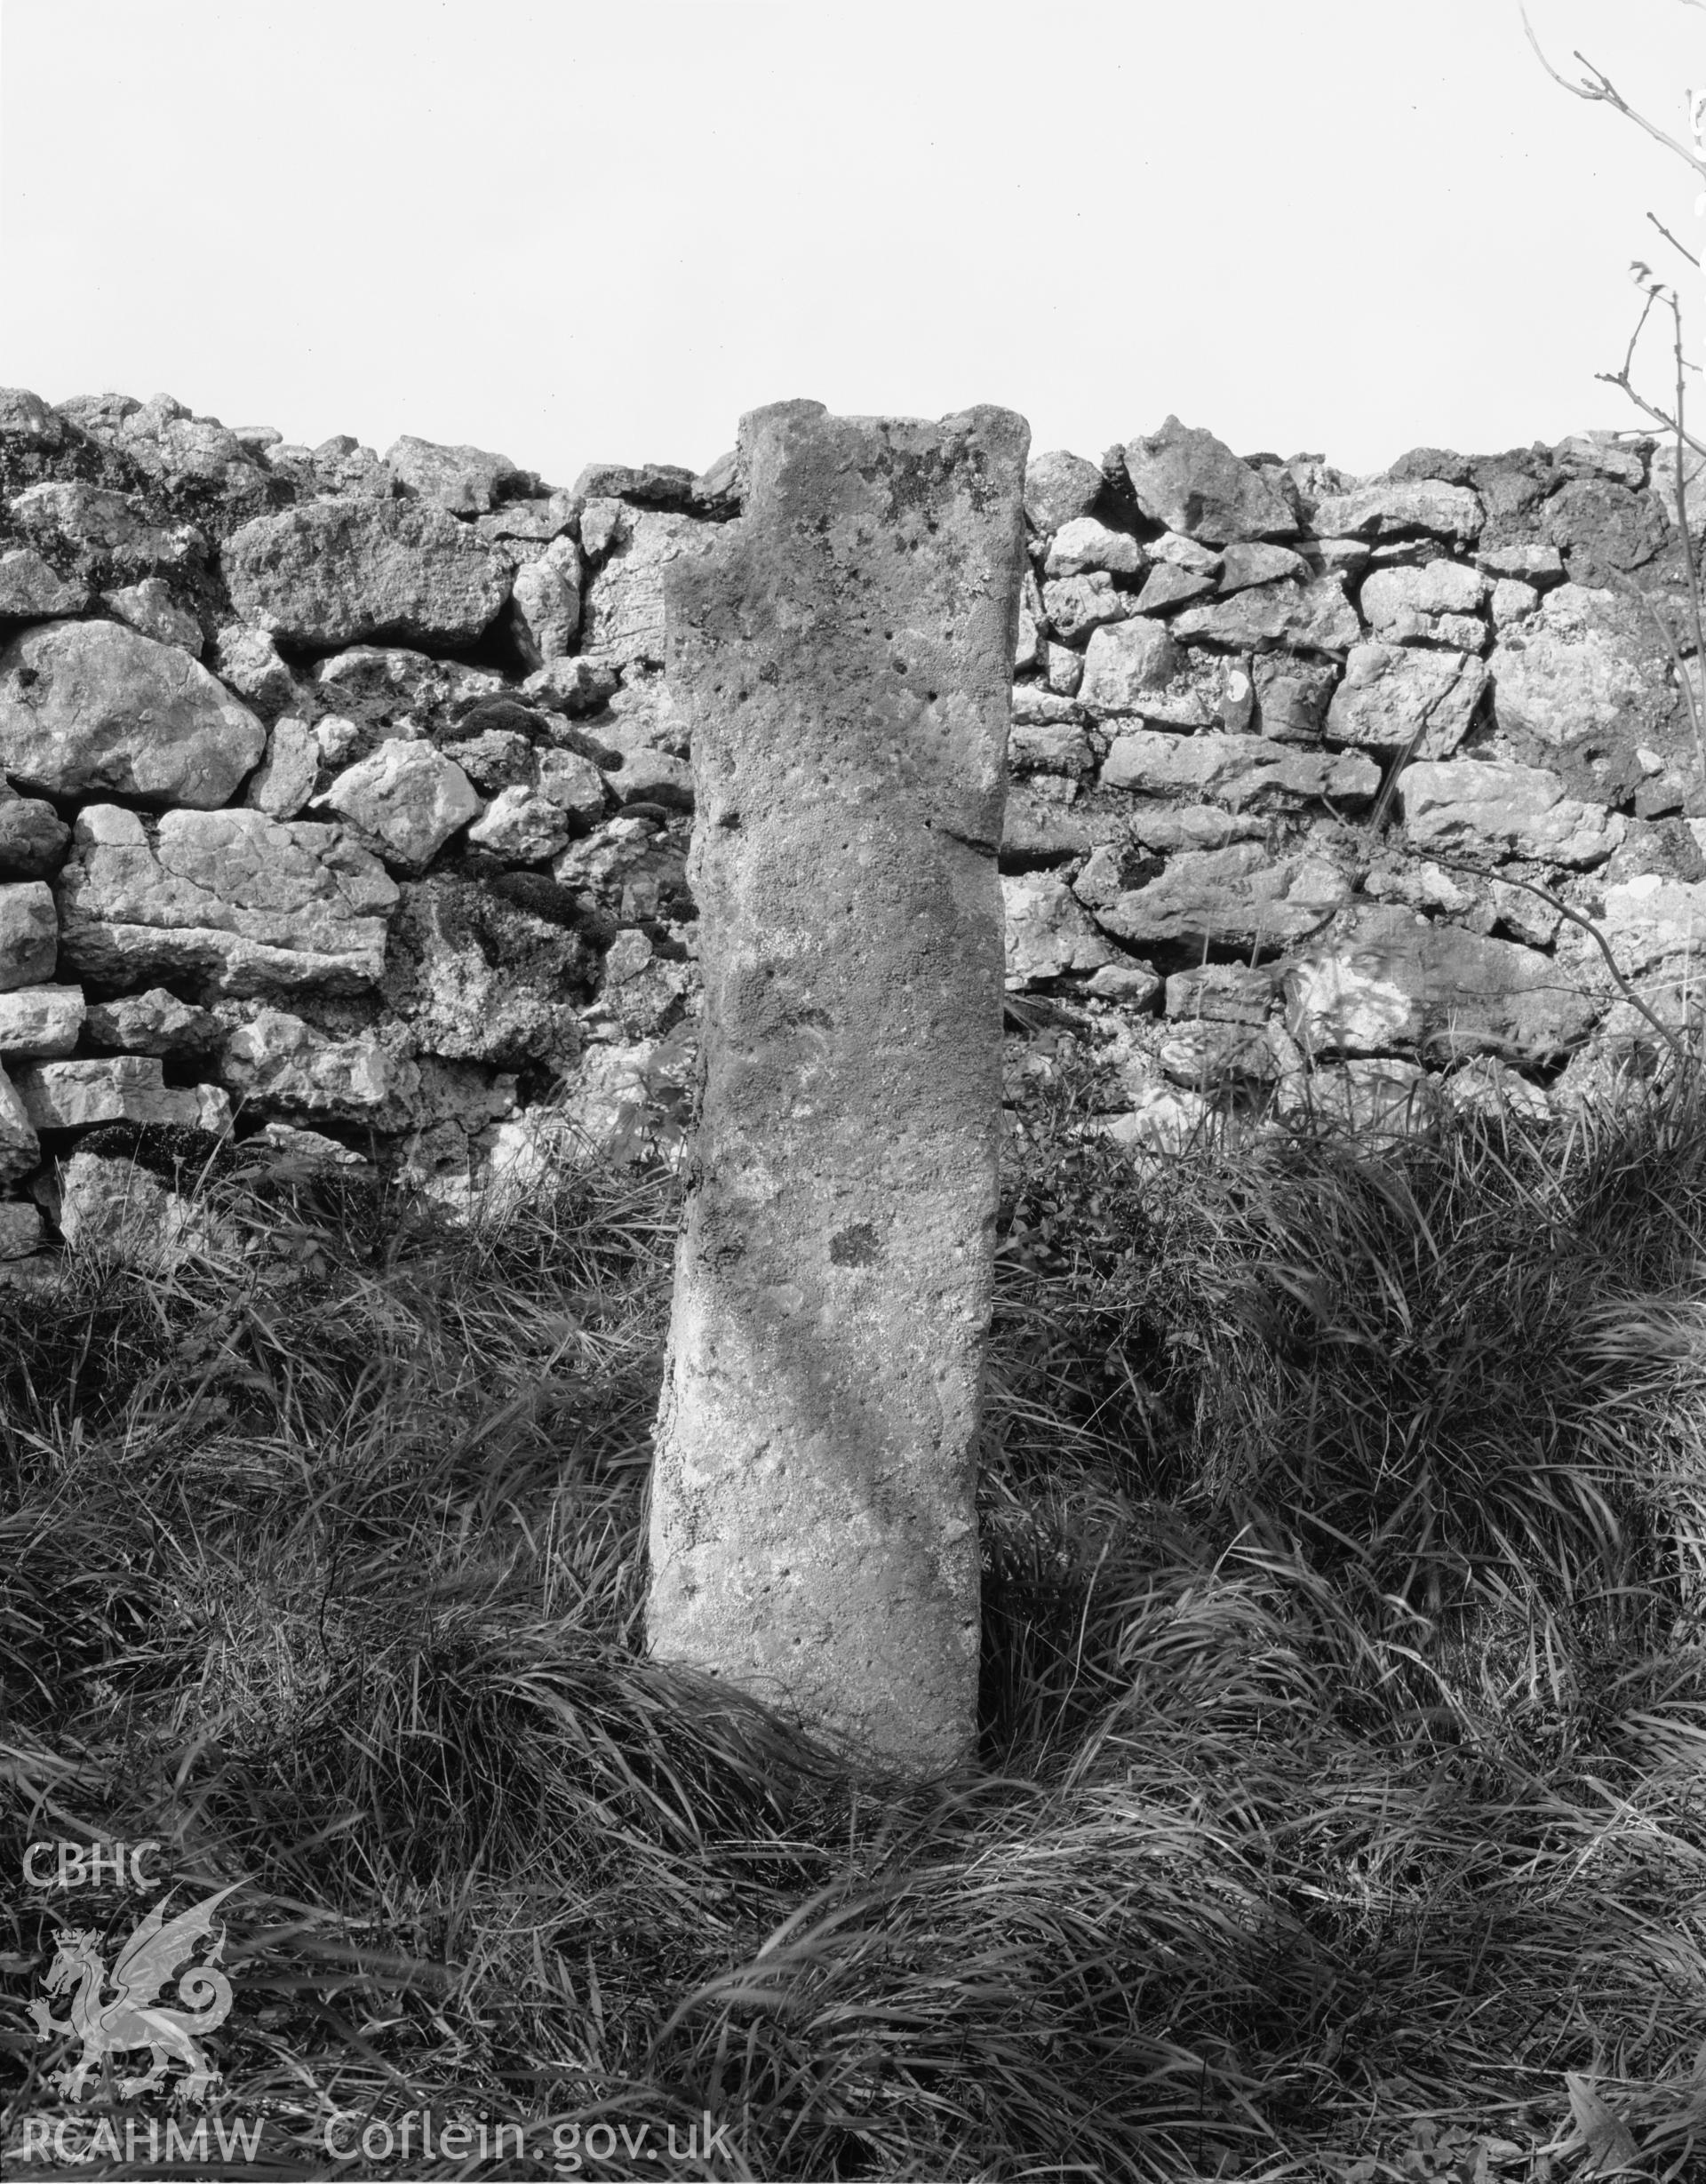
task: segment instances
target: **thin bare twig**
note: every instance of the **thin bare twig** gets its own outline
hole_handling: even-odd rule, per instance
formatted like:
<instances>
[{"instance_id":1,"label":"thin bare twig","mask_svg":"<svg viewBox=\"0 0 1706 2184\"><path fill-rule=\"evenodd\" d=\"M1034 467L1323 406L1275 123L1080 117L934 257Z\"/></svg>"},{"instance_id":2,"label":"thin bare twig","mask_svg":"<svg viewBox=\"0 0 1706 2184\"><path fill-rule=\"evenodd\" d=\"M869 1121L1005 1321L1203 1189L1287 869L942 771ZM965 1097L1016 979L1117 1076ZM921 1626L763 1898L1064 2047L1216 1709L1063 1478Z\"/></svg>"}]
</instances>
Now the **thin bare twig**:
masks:
<instances>
[{"instance_id":1,"label":"thin bare twig","mask_svg":"<svg viewBox=\"0 0 1706 2184\"><path fill-rule=\"evenodd\" d=\"M1702 266L1701 259L1684 246L1650 210L1646 216L1651 224L1693 265L1698 269ZM1702 5L1706 5L1706 0L1701 0Z\"/></svg>"},{"instance_id":2,"label":"thin bare twig","mask_svg":"<svg viewBox=\"0 0 1706 2184\"><path fill-rule=\"evenodd\" d=\"M1646 1021L1678 1060L1687 1060L1687 1049L1672 1030L1665 1024L1637 992L1619 964L1603 932L1593 921L1562 900L1554 891L1540 884L1512 875L1488 872L1471 863L1455 858L1430 849L1427 853L1429 861L1447 869L1524 889L1538 897L1560 916L1589 935L1601 953L1623 999Z\"/></svg>"},{"instance_id":3,"label":"thin bare twig","mask_svg":"<svg viewBox=\"0 0 1706 2184\"><path fill-rule=\"evenodd\" d=\"M1519 4L1519 12L1528 42L1548 74L1567 92L1587 102L1606 104L1676 154L1706 179L1706 162L1628 104L1601 70L1577 50L1572 53L1593 80L1574 84L1558 71L1548 60L1535 34L1525 7Z\"/></svg>"}]
</instances>

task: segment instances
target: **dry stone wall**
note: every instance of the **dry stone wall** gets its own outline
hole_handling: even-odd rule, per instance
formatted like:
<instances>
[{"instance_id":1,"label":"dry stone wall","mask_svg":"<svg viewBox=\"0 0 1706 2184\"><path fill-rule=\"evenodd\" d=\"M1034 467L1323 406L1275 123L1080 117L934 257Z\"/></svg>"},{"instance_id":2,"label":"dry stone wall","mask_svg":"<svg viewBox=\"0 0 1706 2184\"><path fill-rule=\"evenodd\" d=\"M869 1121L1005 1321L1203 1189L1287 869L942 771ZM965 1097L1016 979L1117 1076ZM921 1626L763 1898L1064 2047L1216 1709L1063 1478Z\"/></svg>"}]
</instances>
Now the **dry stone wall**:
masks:
<instances>
[{"instance_id":1,"label":"dry stone wall","mask_svg":"<svg viewBox=\"0 0 1706 2184\"><path fill-rule=\"evenodd\" d=\"M169 396L44 401L0 393L0 1255L15 1269L65 1233L100 1233L102 1126L160 1123L395 1167L456 1212L590 1143L666 1146L679 1135L694 1075L699 991L686 857L694 795L688 726L664 678L664 571L741 512L740 466L595 466L560 490L495 453L403 438L382 456L344 437L312 449L190 414ZM1706 492L1691 479L1685 542L1670 451L1640 434L1590 434L1484 458L1419 448L1375 478L1346 476L1316 456L1248 456L1176 419L1102 456L1034 454L1001 859L1008 987L1064 1002L1103 1065L1106 1130L1135 1152L1172 1141L1213 1108L1317 1107L1414 1120L1434 1096L1564 1112L1654 1035L1612 980L1595 941L1535 889L1594 921L1661 1019L1686 1017L1706 910L1706 778L1684 690L1686 552L1706 530Z\"/></svg>"}]
</instances>

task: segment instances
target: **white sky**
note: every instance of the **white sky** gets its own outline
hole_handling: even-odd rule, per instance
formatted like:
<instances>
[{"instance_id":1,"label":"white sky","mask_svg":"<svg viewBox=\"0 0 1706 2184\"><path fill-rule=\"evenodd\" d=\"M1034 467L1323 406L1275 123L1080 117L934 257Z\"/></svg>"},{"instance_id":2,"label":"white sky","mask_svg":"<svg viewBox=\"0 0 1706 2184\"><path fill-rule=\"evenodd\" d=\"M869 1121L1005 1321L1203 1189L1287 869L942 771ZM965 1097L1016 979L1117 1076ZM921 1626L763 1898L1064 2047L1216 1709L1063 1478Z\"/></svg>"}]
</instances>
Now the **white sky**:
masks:
<instances>
[{"instance_id":1,"label":"white sky","mask_svg":"<svg viewBox=\"0 0 1706 2184\"><path fill-rule=\"evenodd\" d=\"M1618 364L1638 307L1630 258L1688 275L1695 354L1706 334L1706 287L1645 222L1649 208L1694 249L1706 236L1688 171L1614 114L1573 100L1541 73L1511 0L4 0L0 7L0 379L44 395L166 392L231 424L268 423L309 444L344 430L382 450L402 432L495 448L562 485L590 458L710 463L748 407L807 395L843 411L937 415L988 400L1024 412L1036 446L1096 454L1176 413L1247 451L1314 450L1364 472L1423 442L1479 452L1637 417L1593 372ZM1559 66L1579 45L1637 105L1685 137L1685 87L1706 81L1706 9L1678 0L1530 0L1531 18ZM1655 343L1647 379L1662 386L1669 363Z\"/></svg>"}]
</instances>

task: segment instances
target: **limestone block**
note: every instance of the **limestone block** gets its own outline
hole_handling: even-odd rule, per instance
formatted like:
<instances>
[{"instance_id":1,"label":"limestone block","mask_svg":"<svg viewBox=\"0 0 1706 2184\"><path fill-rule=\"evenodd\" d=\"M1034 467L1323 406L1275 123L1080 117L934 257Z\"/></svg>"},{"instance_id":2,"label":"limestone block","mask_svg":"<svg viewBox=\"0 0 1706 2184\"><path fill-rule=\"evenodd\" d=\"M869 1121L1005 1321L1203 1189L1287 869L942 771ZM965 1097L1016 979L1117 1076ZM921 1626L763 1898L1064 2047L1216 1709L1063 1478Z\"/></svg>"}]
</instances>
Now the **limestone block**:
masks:
<instances>
[{"instance_id":1,"label":"limestone block","mask_svg":"<svg viewBox=\"0 0 1706 2184\"><path fill-rule=\"evenodd\" d=\"M1130 594L1115 590L1112 575L1099 570L1077 577L1051 579L1042 586L1043 610L1048 626L1058 638L1071 643L1088 637L1092 630L1103 625L1121 620L1135 612L1136 602Z\"/></svg>"},{"instance_id":2,"label":"limestone block","mask_svg":"<svg viewBox=\"0 0 1706 2184\"><path fill-rule=\"evenodd\" d=\"M431 502L362 498L315 501L245 523L225 544L222 557L233 603L244 622L289 643L332 647L384 635L405 643L469 644L489 626L510 595L510 574L474 531Z\"/></svg>"},{"instance_id":3,"label":"limestone block","mask_svg":"<svg viewBox=\"0 0 1706 2184\"><path fill-rule=\"evenodd\" d=\"M1590 735L1663 745L1679 706L1668 650L1639 602L1569 583L1546 594L1535 614L1499 633L1488 662L1499 724L1544 745L1562 747Z\"/></svg>"},{"instance_id":4,"label":"limestone block","mask_svg":"<svg viewBox=\"0 0 1706 2184\"><path fill-rule=\"evenodd\" d=\"M404 434L386 450L383 459L395 479L415 496L459 515L480 515L495 508L508 491L524 490L530 481L507 457L466 445L446 445Z\"/></svg>"},{"instance_id":5,"label":"limestone block","mask_svg":"<svg viewBox=\"0 0 1706 2184\"><path fill-rule=\"evenodd\" d=\"M205 549L205 538L190 524L163 529L154 522L144 501L136 496L79 482L52 481L31 486L10 502L10 514L16 529L50 553L57 564L70 560L80 576L107 585L185 566Z\"/></svg>"},{"instance_id":6,"label":"limestone block","mask_svg":"<svg viewBox=\"0 0 1706 2184\"><path fill-rule=\"evenodd\" d=\"M404 886L403 904L393 923L382 993L388 1008L406 1020L422 1053L513 1069L538 1062L572 1063L581 1044L577 1000L589 996L593 959L585 936L563 922L530 913L524 897L512 898L444 873Z\"/></svg>"},{"instance_id":7,"label":"limestone block","mask_svg":"<svg viewBox=\"0 0 1706 2184\"><path fill-rule=\"evenodd\" d=\"M1460 651L1369 643L1353 646L1348 656L1345 674L1328 705L1325 732L1333 739L1381 752L1407 751L1420 730L1414 754L1423 759L1448 758L1463 739L1487 683L1487 670L1479 660Z\"/></svg>"},{"instance_id":8,"label":"limestone block","mask_svg":"<svg viewBox=\"0 0 1706 2184\"><path fill-rule=\"evenodd\" d=\"M89 1006L84 1021L88 1037L97 1046L123 1052L160 1056L204 1054L219 1044L225 1032L220 1018L211 1011L187 1004L164 989L155 988Z\"/></svg>"},{"instance_id":9,"label":"limestone block","mask_svg":"<svg viewBox=\"0 0 1706 2184\"><path fill-rule=\"evenodd\" d=\"M831 418L817 404L795 403L745 419L746 514L669 576L671 678L690 718L698 812L692 854L705 994L702 1108L691 1159L653 1485L649 1631L653 1650L762 1693L890 1765L930 1773L963 1760L973 1741L979 1627L974 1457L984 1338L991 1307L1001 1080L1002 925L996 861L1023 540L1023 420L988 408L935 423Z\"/></svg>"},{"instance_id":10,"label":"limestone block","mask_svg":"<svg viewBox=\"0 0 1706 2184\"><path fill-rule=\"evenodd\" d=\"M193 614L175 602L164 579L156 576L143 578L135 584L109 590L102 594L102 604L121 621L155 642L180 647L195 658L203 651L203 639L200 624Z\"/></svg>"},{"instance_id":11,"label":"limestone block","mask_svg":"<svg viewBox=\"0 0 1706 2184\"><path fill-rule=\"evenodd\" d=\"M1218 589L1221 596L1229 596L1238 591L1286 578L1306 584L1311 573L1303 558L1291 549L1276 544L1259 542L1234 542L1228 545L1222 554Z\"/></svg>"},{"instance_id":12,"label":"limestone block","mask_svg":"<svg viewBox=\"0 0 1706 2184\"><path fill-rule=\"evenodd\" d=\"M1142 513L1174 531L1213 544L1295 535L1298 526L1290 508L1273 487L1209 432L1185 427L1176 416L1169 416L1158 433L1134 441L1125 448L1123 459Z\"/></svg>"},{"instance_id":13,"label":"limestone block","mask_svg":"<svg viewBox=\"0 0 1706 2184\"><path fill-rule=\"evenodd\" d=\"M190 1258L215 1253L236 1260L243 1255L243 1239L235 1228L191 1193L171 1188L161 1177L129 1160L78 1149L58 1168L59 1226L71 1252L94 1252L138 1268L171 1271Z\"/></svg>"},{"instance_id":14,"label":"limestone block","mask_svg":"<svg viewBox=\"0 0 1706 2184\"><path fill-rule=\"evenodd\" d=\"M1064 450L1048 450L1032 457L1027 468L1024 491L1024 513L1033 529L1044 537L1053 533L1075 519L1087 516L1105 486L1099 465Z\"/></svg>"},{"instance_id":15,"label":"limestone block","mask_svg":"<svg viewBox=\"0 0 1706 2184\"><path fill-rule=\"evenodd\" d=\"M219 631L215 642L214 664L220 677L263 721L270 722L297 709L298 696L294 679L269 635L233 623Z\"/></svg>"},{"instance_id":16,"label":"limestone block","mask_svg":"<svg viewBox=\"0 0 1706 2184\"><path fill-rule=\"evenodd\" d=\"M1362 752L1308 751L1273 743L1264 737L1202 733L1183 736L1149 729L1125 730L1112 739L1098 775L1102 786L1161 795L1186 791L1199 799L1213 793L1237 809L1256 801L1329 798L1336 802L1367 801L1380 788L1380 768Z\"/></svg>"},{"instance_id":17,"label":"limestone block","mask_svg":"<svg viewBox=\"0 0 1706 2184\"><path fill-rule=\"evenodd\" d=\"M1216 590L1215 576L1159 562L1150 571L1135 603L1137 613L1144 615L1161 615L1190 601L1205 596Z\"/></svg>"},{"instance_id":18,"label":"limestone block","mask_svg":"<svg viewBox=\"0 0 1706 2184\"><path fill-rule=\"evenodd\" d=\"M1290 580L1258 584L1225 598L1187 606L1171 619L1169 626L1178 638L1244 647L1280 642L1335 651L1357 644L1363 629L1338 574L1326 574L1302 584Z\"/></svg>"},{"instance_id":19,"label":"limestone block","mask_svg":"<svg viewBox=\"0 0 1706 2184\"><path fill-rule=\"evenodd\" d=\"M1169 858L1161 874L1093 911L1103 929L1139 948L1156 945L1273 949L1296 942L1317 930L1349 897L1350 881L1334 862L1310 851L1273 859L1257 841L1240 841L1220 849L1182 851Z\"/></svg>"},{"instance_id":20,"label":"limestone block","mask_svg":"<svg viewBox=\"0 0 1706 2184\"><path fill-rule=\"evenodd\" d=\"M1485 514L1479 496L1467 486L1432 480L1375 481L1341 496L1329 496L1318 503L1313 526L1320 536L1359 537L1379 541L1418 533L1432 535L1460 546L1471 545L1481 530Z\"/></svg>"},{"instance_id":21,"label":"limestone block","mask_svg":"<svg viewBox=\"0 0 1706 2184\"><path fill-rule=\"evenodd\" d=\"M266 733L259 721L179 646L161 644L118 623L54 622L22 632L0 655L0 767L14 784L59 797L112 792L150 804L212 808L226 801L262 753Z\"/></svg>"},{"instance_id":22,"label":"limestone block","mask_svg":"<svg viewBox=\"0 0 1706 2184\"><path fill-rule=\"evenodd\" d=\"M1147 703L1152 705L1182 665L1182 658L1166 626L1146 617L1136 617L1108 627L1096 629L1087 648L1078 701L1093 714L1143 713Z\"/></svg>"},{"instance_id":23,"label":"limestone block","mask_svg":"<svg viewBox=\"0 0 1706 2184\"><path fill-rule=\"evenodd\" d=\"M163 1084L162 1062L154 1056L122 1056L105 1059L52 1061L22 1066L12 1072L13 1084L29 1120L36 1130L82 1128L119 1120L165 1124L216 1133L229 1127L230 1111L225 1094L209 1084L173 1088Z\"/></svg>"},{"instance_id":24,"label":"limestone block","mask_svg":"<svg viewBox=\"0 0 1706 2184\"><path fill-rule=\"evenodd\" d=\"M0 1201L0 1261L12 1261L25 1257L38 1248L42 1239L42 1217L37 1207L27 1201Z\"/></svg>"},{"instance_id":25,"label":"limestone block","mask_svg":"<svg viewBox=\"0 0 1706 2184\"><path fill-rule=\"evenodd\" d=\"M623 509L619 530L608 556L587 586L584 602L581 650L593 662L614 666L663 666L665 658L664 579L666 568L683 551L697 546L708 527L686 515L642 508Z\"/></svg>"},{"instance_id":26,"label":"limestone block","mask_svg":"<svg viewBox=\"0 0 1706 2184\"><path fill-rule=\"evenodd\" d=\"M1412 763L1399 777L1398 793L1407 840L1417 849L1465 849L1496 855L1513 854L1583 868L1602 861L1618 849L1626 830L1622 816L1567 795L1562 777L1547 769L1481 759Z\"/></svg>"},{"instance_id":27,"label":"limestone block","mask_svg":"<svg viewBox=\"0 0 1706 2184\"><path fill-rule=\"evenodd\" d=\"M1089 971L1117 960L1117 952L1102 937L1062 880L1048 872L1001 876L1000 885L1005 917L1005 977L1009 987L1055 977L1066 971Z\"/></svg>"},{"instance_id":28,"label":"limestone block","mask_svg":"<svg viewBox=\"0 0 1706 2184\"><path fill-rule=\"evenodd\" d=\"M1309 1053L1343 1055L1417 1053L1435 1063L1486 1052L1531 1064L1559 1056L1586 1035L1604 1006L1555 961L1519 944L1488 938L1455 926L1435 925L1397 905L1361 910L1351 924L1295 962L1287 972L1287 1028Z\"/></svg>"},{"instance_id":29,"label":"limestone block","mask_svg":"<svg viewBox=\"0 0 1706 2184\"><path fill-rule=\"evenodd\" d=\"M572 653L580 624L582 567L578 548L571 538L555 539L538 559L524 563L516 570L511 601L511 631L530 671Z\"/></svg>"},{"instance_id":30,"label":"limestone block","mask_svg":"<svg viewBox=\"0 0 1706 2184\"><path fill-rule=\"evenodd\" d=\"M1067 522L1055 533L1044 563L1045 574L1051 578L1074 576L1096 570L1127 575L1136 574L1145 562L1136 539L1128 533L1116 531L1085 514Z\"/></svg>"},{"instance_id":31,"label":"limestone block","mask_svg":"<svg viewBox=\"0 0 1706 2184\"><path fill-rule=\"evenodd\" d=\"M306 1111L349 1120L376 1119L390 1109L395 1122L419 1087L419 1072L411 1061L398 1057L371 1031L339 1040L326 1036L291 1013L264 1006L228 1037L219 1065L221 1082L251 1111L262 1113Z\"/></svg>"},{"instance_id":32,"label":"limestone block","mask_svg":"<svg viewBox=\"0 0 1706 2184\"><path fill-rule=\"evenodd\" d=\"M60 1057L73 1053L85 1018L85 1001L81 987L43 984L0 993L0 1058L9 1062Z\"/></svg>"},{"instance_id":33,"label":"limestone block","mask_svg":"<svg viewBox=\"0 0 1706 2184\"><path fill-rule=\"evenodd\" d=\"M1182 1023L1168 1030L1156 1052L1162 1075L1177 1085L1211 1092L1231 1082L1272 1082L1279 1072L1272 1048L1260 1030L1240 1024L1204 1019Z\"/></svg>"},{"instance_id":34,"label":"limestone block","mask_svg":"<svg viewBox=\"0 0 1706 2184\"><path fill-rule=\"evenodd\" d=\"M498 856L523 864L541 862L555 856L567 845L570 831L563 810L531 786L521 785L502 789L468 832L468 839Z\"/></svg>"},{"instance_id":35,"label":"limestone block","mask_svg":"<svg viewBox=\"0 0 1706 2184\"><path fill-rule=\"evenodd\" d=\"M79 976L111 988L184 979L229 996L310 989L348 993L373 984L384 968L387 915L397 901L397 889L378 861L338 826L302 821L278 823L254 810L171 811L151 825L133 811L96 804L81 812L60 891L64 960Z\"/></svg>"},{"instance_id":36,"label":"limestone block","mask_svg":"<svg viewBox=\"0 0 1706 2184\"><path fill-rule=\"evenodd\" d=\"M36 1167L40 1159L39 1139L17 1089L4 1066L0 1066L0 1184L14 1182Z\"/></svg>"},{"instance_id":37,"label":"limestone block","mask_svg":"<svg viewBox=\"0 0 1706 2184\"><path fill-rule=\"evenodd\" d=\"M401 865L418 868L427 864L454 833L480 813L481 801L460 768L425 740L395 737L386 738L370 756L339 774L318 803L323 803L378 842Z\"/></svg>"},{"instance_id":38,"label":"limestone block","mask_svg":"<svg viewBox=\"0 0 1706 2184\"><path fill-rule=\"evenodd\" d=\"M1564 575L1563 561L1556 546L1535 538L1523 538L1495 546L1482 546L1475 554L1476 567L1495 578L1510 578L1523 581L1542 588L1559 582Z\"/></svg>"},{"instance_id":39,"label":"limestone block","mask_svg":"<svg viewBox=\"0 0 1706 2184\"><path fill-rule=\"evenodd\" d=\"M16 548L0 554L0 620L34 621L79 615L87 608L91 597L87 587L60 577L37 552L28 548Z\"/></svg>"},{"instance_id":40,"label":"limestone block","mask_svg":"<svg viewBox=\"0 0 1706 2184\"><path fill-rule=\"evenodd\" d=\"M41 881L0 885L0 992L44 984L52 977L60 944L59 926L52 893Z\"/></svg>"},{"instance_id":41,"label":"limestone block","mask_svg":"<svg viewBox=\"0 0 1706 2184\"><path fill-rule=\"evenodd\" d=\"M322 757L319 740L305 719L285 714L275 721L268 733L265 758L248 780L243 800L245 805L277 820L291 819L305 808L314 793Z\"/></svg>"},{"instance_id":42,"label":"limestone block","mask_svg":"<svg viewBox=\"0 0 1706 2184\"><path fill-rule=\"evenodd\" d=\"M1251 666L1261 733L1269 738L1308 743L1319 739L1339 676L1330 664L1302 658L1285 650L1257 653Z\"/></svg>"}]
</instances>

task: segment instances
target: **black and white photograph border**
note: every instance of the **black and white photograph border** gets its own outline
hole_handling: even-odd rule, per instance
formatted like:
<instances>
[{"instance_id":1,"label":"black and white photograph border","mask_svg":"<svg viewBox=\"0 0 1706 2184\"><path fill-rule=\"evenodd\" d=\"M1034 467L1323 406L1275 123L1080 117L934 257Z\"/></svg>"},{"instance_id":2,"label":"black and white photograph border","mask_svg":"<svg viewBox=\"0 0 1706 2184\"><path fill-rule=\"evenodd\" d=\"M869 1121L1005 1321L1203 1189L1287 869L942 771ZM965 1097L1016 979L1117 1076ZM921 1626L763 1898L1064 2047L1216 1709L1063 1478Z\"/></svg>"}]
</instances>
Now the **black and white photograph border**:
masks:
<instances>
[{"instance_id":1,"label":"black and white photograph border","mask_svg":"<svg viewBox=\"0 0 1706 2184\"><path fill-rule=\"evenodd\" d=\"M841 0L0 0L0 2173L12 2180L692 2180L694 2184L1542 2184L1706 2176L1706 4L1683 0L1441 0L1424 13L1328 0L849 7Z\"/></svg>"}]
</instances>

